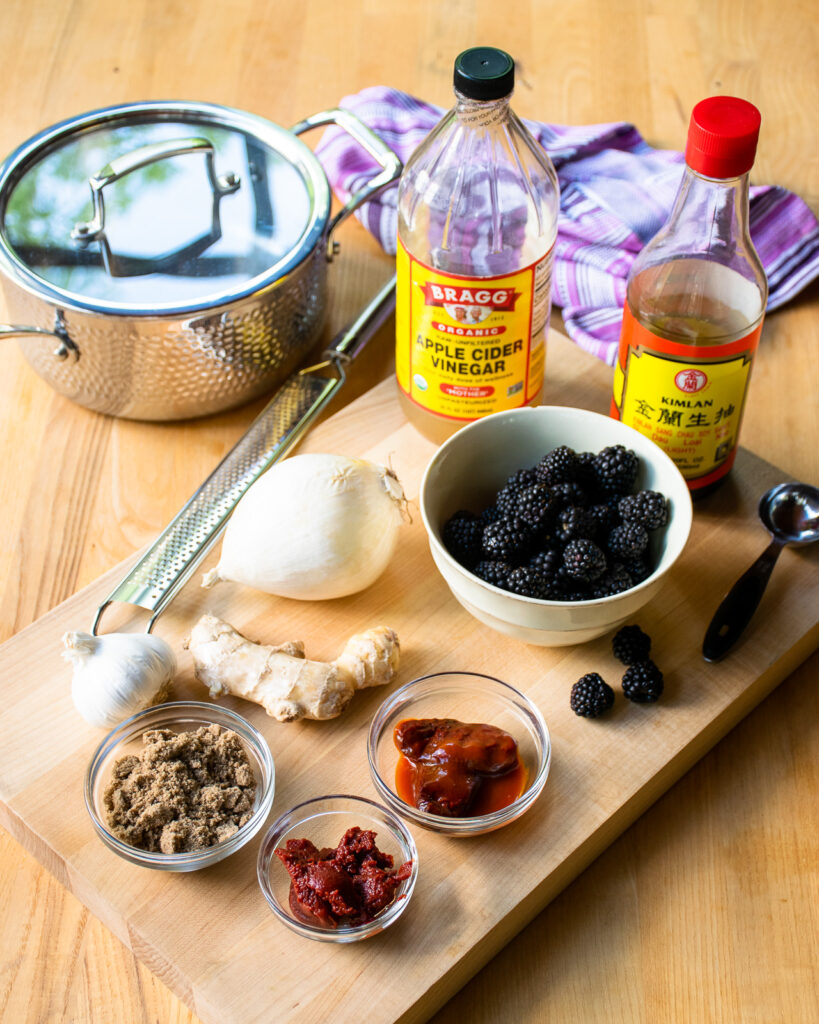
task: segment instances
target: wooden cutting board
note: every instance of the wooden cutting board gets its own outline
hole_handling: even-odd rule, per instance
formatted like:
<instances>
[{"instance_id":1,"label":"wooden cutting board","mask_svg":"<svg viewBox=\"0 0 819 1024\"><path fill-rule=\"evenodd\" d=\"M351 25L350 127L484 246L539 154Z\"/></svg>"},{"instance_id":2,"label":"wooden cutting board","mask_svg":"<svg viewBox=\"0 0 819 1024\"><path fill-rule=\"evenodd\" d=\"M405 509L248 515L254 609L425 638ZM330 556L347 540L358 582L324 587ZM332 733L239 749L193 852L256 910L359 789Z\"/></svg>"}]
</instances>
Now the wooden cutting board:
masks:
<instances>
[{"instance_id":1,"label":"wooden cutting board","mask_svg":"<svg viewBox=\"0 0 819 1024\"><path fill-rule=\"evenodd\" d=\"M708 666L698 654L704 629L719 597L766 543L754 511L760 493L787 475L742 450L731 482L697 511L689 544L662 592L637 620L653 636L655 657L666 675L666 692L658 706L633 706L620 697L610 718L594 723L575 717L568 707L569 688L580 675L595 670L616 685L623 668L611 656L608 637L575 648L549 649L526 646L481 627L456 603L435 571L418 514L403 530L398 554L384 577L362 595L318 605L268 597L228 584L206 593L191 582L160 621L159 632L178 650L181 668L174 695L205 700L180 641L203 610L212 611L264 643L303 638L310 657L334 657L351 633L384 621L401 636L403 657L399 683L432 671L459 669L491 673L523 689L542 709L553 738L553 767L545 792L527 816L500 832L472 840L448 840L414 828L421 872L412 903L396 926L369 942L343 947L299 939L274 920L256 885L255 864L260 838L212 869L184 876L152 872L122 862L96 839L82 802L84 770L101 735L81 721L70 702L68 669L60 657L60 637L67 628L88 628L95 609L128 567L120 565L0 647L4 701L0 715L0 822L209 1024L349 1021L365 1014L371 1023L424 1021L652 802L819 645L819 561L812 550L784 551L752 630L727 661ZM342 718L332 722L283 724L268 719L259 708L234 699L227 701L266 735L276 763L277 783L273 817L306 798L341 790L374 797L366 766L366 728L385 692L360 693ZM315 429L302 450L335 451L392 463L413 499L432 448L405 422L387 381ZM550 401L605 410L610 371L553 335L549 359Z\"/></svg>"}]
</instances>

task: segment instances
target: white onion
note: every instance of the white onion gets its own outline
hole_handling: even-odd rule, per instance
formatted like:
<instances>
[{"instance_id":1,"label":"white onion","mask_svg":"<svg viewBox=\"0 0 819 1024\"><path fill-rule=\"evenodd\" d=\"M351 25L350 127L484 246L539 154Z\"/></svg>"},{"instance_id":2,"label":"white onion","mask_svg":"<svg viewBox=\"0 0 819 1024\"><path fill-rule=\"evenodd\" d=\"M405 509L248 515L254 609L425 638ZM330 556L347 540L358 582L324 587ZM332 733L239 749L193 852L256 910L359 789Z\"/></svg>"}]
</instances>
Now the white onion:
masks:
<instances>
[{"instance_id":1,"label":"white onion","mask_svg":"<svg viewBox=\"0 0 819 1024\"><path fill-rule=\"evenodd\" d=\"M228 522L218 566L204 575L203 586L208 587L222 580L232 580L271 594L305 600L316 600L343 597L365 589L381 575L393 555L405 500L403 490L393 471L368 461L327 454L302 454L276 464L254 483L241 499Z\"/></svg>"}]
</instances>

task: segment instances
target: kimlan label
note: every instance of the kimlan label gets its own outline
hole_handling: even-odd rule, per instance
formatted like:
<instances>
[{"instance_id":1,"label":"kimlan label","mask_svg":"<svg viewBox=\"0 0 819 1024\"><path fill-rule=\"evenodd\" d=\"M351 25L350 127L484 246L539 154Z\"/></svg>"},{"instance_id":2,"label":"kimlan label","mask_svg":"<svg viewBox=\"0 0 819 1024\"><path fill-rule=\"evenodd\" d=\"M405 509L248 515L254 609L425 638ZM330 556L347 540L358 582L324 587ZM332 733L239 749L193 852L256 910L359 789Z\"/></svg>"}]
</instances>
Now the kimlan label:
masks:
<instances>
[{"instance_id":1,"label":"kimlan label","mask_svg":"<svg viewBox=\"0 0 819 1024\"><path fill-rule=\"evenodd\" d=\"M658 336L637 322L626 303L617 364L615 368L611 415L636 429L659 445L675 462L692 490L714 483L729 471L735 458L740 424L753 358L761 331L761 324L745 337L726 344L695 346L673 342Z\"/></svg>"},{"instance_id":2,"label":"kimlan label","mask_svg":"<svg viewBox=\"0 0 819 1024\"><path fill-rule=\"evenodd\" d=\"M549 303L552 250L538 263L511 274L485 278L471 278L440 273L413 258L398 240L397 260L396 333L396 373L399 385L410 399L424 410L451 419L469 421L494 412L521 407L534 399L543 386L545 329Z\"/></svg>"}]
</instances>

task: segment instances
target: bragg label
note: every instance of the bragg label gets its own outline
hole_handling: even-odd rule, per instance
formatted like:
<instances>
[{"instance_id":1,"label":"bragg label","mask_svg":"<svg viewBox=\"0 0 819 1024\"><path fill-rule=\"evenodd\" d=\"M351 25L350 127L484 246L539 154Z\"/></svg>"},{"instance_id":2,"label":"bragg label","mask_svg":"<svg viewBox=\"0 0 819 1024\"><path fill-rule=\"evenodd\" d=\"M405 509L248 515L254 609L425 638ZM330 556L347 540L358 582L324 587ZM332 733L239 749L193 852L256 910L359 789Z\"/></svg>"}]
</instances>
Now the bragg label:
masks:
<instances>
[{"instance_id":1,"label":"bragg label","mask_svg":"<svg viewBox=\"0 0 819 1024\"><path fill-rule=\"evenodd\" d=\"M476 307L497 311L512 311L521 293L510 287L468 287L456 284L444 285L438 281L428 280L423 287L425 306L437 306L446 307L446 305Z\"/></svg>"},{"instance_id":2,"label":"bragg label","mask_svg":"<svg viewBox=\"0 0 819 1024\"><path fill-rule=\"evenodd\" d=\"M708 346L692 346L673 342L655 335L637 321L626 303L618 359L615 369L611 415L636 429L659 445L675 462L692 490L711 484L726 474L734 462L741 419L753 358L761 331L761 325L744 337L727 344Z\"/></svg>"},{"instance_id":3,"label":"bragg label","mask_svg":"<svg viewBox=\"0 0 819 1024\"><path fill-rule=\"evenodd\" d=\"M540 262L509 275L478 279L440 273L411 257L399 239L397 252L396 341L396 372L399 386L412 401L425 410L451 419L469 421L493 412L520 407L534 400L543 384L545 326L549 303L552 250Z\"/></svg>"}]
</instances>

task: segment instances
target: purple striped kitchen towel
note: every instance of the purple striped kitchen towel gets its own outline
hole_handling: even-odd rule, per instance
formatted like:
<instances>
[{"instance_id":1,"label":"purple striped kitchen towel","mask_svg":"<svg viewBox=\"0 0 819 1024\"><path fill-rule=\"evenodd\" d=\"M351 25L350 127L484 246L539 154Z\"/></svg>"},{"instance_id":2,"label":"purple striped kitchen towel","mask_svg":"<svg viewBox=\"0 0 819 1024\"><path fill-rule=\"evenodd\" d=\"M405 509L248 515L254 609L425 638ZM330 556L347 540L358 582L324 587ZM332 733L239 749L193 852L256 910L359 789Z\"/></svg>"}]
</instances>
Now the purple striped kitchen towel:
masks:
<instances>
[{"instance_id":1,"label":"purple striped kitchen towel","mask_svg":"<svg viewBox=\"0 0 819 1024\"><path fill-rule=\"evenodd\" d=\"M526 122L527 126L547 150L557 169L561 190L560 216L556 243L552 299L561 308L566 329L577 344L612 365L616 357L628 271L641 246L655 234L668 216L682 172L682 153L652 149L633 126L624 122L575 127ZM799 197L776 185L751 188L751 233L769 279L768 310L784 304L819 274L819 224L810 209ZM354 112L405 161L444 113L441 109L400 91L377 85L342 99L341 106ZM316 151L336 193L344 201L372 175L377 165L350 137L337 128L327 129ZM356 215L390 255L396 253L396 185L363 207Z\"/></svg>"}]
</instances>

